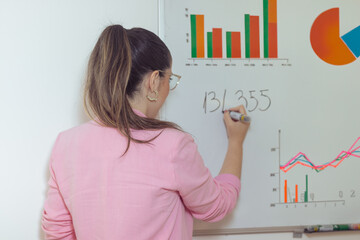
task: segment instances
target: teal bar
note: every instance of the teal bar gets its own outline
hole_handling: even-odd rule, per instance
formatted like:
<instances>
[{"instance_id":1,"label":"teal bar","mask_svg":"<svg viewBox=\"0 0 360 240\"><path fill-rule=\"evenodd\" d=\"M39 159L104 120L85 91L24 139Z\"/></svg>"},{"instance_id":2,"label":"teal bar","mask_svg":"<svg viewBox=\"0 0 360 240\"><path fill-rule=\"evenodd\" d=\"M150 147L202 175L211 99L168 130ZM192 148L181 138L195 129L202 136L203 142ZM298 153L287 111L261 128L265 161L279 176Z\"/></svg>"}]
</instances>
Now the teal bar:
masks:
<instances>
[{"instance_id":1,"label":"teal bar","mask_svg":"<svg viewBox=\"0 0 360 240\"><path fill-rule=\"evenodd\" d=\"M211 32L207 32L207 40L208 58L213 58L213 33Z\"/></svg>"},{"instance_id":2,"label":"teal bar","mask_svg":"<svg viewBox=\"0 0 360 240\"><path fill-rule=\"evenodd\" d=\"M250 16L249 14L245 14L245 56L246 58L250 58Z\"/></svg>"},{"instance_id":3,"label":"teal bar","mask_svg":"<svg viewBox=\"0 0 360 240\"><path fill-rule=\"evenodd\" d=\"M190 15L191 29L191 54L192 58L197 58L197 47L196 30L196 15Z\"/></svg>"},{"instance_id":4,"label":"teal bar","mask_svg":"<svg viewBox=\"0 0 360 240\"><path fill-rule=\"evenodd\" d=\"M269 56L269 41L268 28L269 24L268 19L268 0L263 0L263 16L264 34L264 58L268 58Z\"/></svg>"},{"instance_id":5,"label":"teal bar","mask_svg":"<svg viewBox=\"0 0 360 240\"><path fill-rule=\"evenodd\" d=\"M306 188L304 196L304 202L308 202L308 175L306 175Z\"/></svg>"},{"instance_id":6,"label":"teal bar","mask_svg":"<svg viewBox=\"0 0 360 240\"><path fill-rule=\"evenodd\" d=\"M232 44L231 37L232 33L230 32L226 32L226 44L227 48L226 46L227 52L226 50L227 54L227 58L231 58L232 56Z\"/></svg>"}]
</instances>

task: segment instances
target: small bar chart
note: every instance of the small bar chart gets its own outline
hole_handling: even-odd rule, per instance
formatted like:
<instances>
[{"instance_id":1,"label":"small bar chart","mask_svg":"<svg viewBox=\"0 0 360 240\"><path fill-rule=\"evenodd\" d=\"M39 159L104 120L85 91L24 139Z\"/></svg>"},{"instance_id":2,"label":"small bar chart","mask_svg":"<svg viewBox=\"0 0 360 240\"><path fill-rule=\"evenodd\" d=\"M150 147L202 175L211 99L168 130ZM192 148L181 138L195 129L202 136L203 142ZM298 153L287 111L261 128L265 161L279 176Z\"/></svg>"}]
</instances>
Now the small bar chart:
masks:
<instances>
[{"instance_id":1,"label":"small bar chart","mask_svg":"<svg viewBox=\"0 0 360 240\"><path fill-rule=\"evenodd\" d=\"M239 23L236 31L231 31L235 29L227 29L217 26L210 27L212 31L205 31L206 14L190 14L191 55L191 59L239 59L243 58L248 59L278 59L278 53L277 0L263 0L263 16L246 14L242 17L243 21ZM260 40L260 25L261 17L263 20L263 41ZM262 41L263 44L262 49L260 45ZM243 43L244 49L241 49ZM261 48L263 52L261 55Z\"/></svg>"},{"instance_id":2,"label":"small bar chart","mask_svg":"<svg viewBox=\"0 0 360 240\"><path fill-rule=\"evenodd\" d=\"M305 178L305 187L301 195L300 196L304 196L299 201L299 185L297 184L296 183L292 189L290 186L291 185L286 178L284 181L284 203L301 203L301 202L305 203L309 202L309 188L308 175L306 175ZM294 191L293 193L291 189L295 190Z\"/></svg>"}]
</instances>

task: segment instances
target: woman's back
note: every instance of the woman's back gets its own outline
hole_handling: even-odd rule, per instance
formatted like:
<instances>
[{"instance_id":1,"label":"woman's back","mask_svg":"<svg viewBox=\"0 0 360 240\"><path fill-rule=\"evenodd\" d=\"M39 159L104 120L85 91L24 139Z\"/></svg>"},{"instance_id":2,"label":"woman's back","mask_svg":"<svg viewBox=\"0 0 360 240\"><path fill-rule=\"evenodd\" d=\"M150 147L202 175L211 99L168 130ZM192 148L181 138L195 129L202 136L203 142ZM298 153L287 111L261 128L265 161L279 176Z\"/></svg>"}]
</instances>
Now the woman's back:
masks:
<instances>
[{"instance_id":1,"label":"woman's back","mask_svg":"<svg viewBox=\"0 0 360 240\"><path fill-rule=\"evenodd\" d=\"M46 212L43 218L43 230L51 229L54 225L52 219L54 215L61 216L57 223L63 227L58 231L70 236L63 239L74 239L73 232L75 227L77 239L180 239L191 239L192 231L192 214L209 221L221 219L235 204L239 189L239 181L235 176L223 175L219 182L224 182L221 190L218 182L212 178L208 170L204 165L193 141L189 135L175 129L166 129L162 131L132 131L133 136L139 139L147 140L161 133L156 139L149 144L143 144L131 143L128 152L122 156L127 145L127 138L120 135L116 129L101 126L92 121L60 134L53 150L51 162L50 194L47 202L51 208L44 207ZM52 206L60 206L57 210ZM229 193L223 194L224 189Z\"/></svg>"},{"instance_id":2,"label":"woman's back","mask_svg":"<svg viewBox=\"0 0 360 240\"><path fill-rule=\"evenodd\" d=\"M228 113L223 114L229 141L229 145L220 174L213 178L204 163L191 136L181 131L176 124L160 120L156 118L170 91L176 89L170 82L178 84L181 76L174 74L171 69L172 63L170 51L158 36L144 29L136 28L128 30L119 25L112 25L103 30L90 56L84 92L85 108L93 120L97 119L103 126L93 121L60 133L53 150L50 165L50 175L48 196L45 202L42 223L46 239L116 240L123 239L192 239L193 217L207 221L218 221L234 208L239 194L242 159L242 145L249 125L234 122ZM229 110L246 113L243 107Z\"/></svg>"}]
</instances>

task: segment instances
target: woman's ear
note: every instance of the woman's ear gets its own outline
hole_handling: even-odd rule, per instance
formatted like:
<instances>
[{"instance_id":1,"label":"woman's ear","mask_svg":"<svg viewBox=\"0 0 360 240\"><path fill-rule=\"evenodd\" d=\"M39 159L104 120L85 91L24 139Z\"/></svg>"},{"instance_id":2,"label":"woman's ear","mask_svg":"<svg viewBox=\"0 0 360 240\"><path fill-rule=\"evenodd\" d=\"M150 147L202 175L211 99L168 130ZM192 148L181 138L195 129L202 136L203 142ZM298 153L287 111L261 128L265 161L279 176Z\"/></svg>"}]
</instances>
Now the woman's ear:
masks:
<instances>
[{"instance_id":1,"label":"woman's ear","mask_svg":"<svg viewBox=\"0 0 360 240\"><path fill-rule=\"evenodd\" d=\"M159 91L160 81L160 76L159 71L153 71L150 75L148 81L148 88L150 92Z\"/></svg>"}]
</instances>

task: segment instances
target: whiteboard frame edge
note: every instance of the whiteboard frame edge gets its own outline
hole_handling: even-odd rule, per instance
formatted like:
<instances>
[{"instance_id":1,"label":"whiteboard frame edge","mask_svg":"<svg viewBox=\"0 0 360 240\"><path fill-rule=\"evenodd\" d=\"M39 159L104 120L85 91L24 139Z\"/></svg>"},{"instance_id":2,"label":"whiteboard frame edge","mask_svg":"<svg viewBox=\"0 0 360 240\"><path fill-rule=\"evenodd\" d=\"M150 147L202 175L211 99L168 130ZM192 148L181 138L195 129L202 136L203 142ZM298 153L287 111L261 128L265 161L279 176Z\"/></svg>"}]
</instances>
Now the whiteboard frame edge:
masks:
<instances>
[{"instance_id":1,"label":"whiteboard frame edge","mask_svg":"<svg viewBox=\"0 0 360 240\"><path fill-rule=\"evenodd\" d=\"M165 39L165 0L158 0L158 35L163 42Z\"/></svg>"},{"instance_id":2,"label":"whiteboard frame edge","mask_svg":"<svg viewBox=\"0 0 360 240\"><path fill-rule=\"evenodd\" d=\"M304 233L304 231L306 227L304 226L285 226L281 227L270 227L248 228L244 228L222 229L214 229L194 230L193 232L193 236L197 236L216 235L226 235L243 234L247 234L268 233L292 233L290 232L297 233Z\"/></svg>"},{"instance_id":3,"label":"whiteboard frame edge","mask_svg":"<svg viewBox=\"0 0 360 240\"><path fill-rule=\"evenodd\" d=\"M165 42L165 0L157 0L158 8L158 20L157 18L158 24L158 30L157 34L162 41ZM164 120L166 120L166 109L167 105L166 100L165 102L161 109L160 110L159 115L159 119Z\"/></svg>"}]
</instances>

